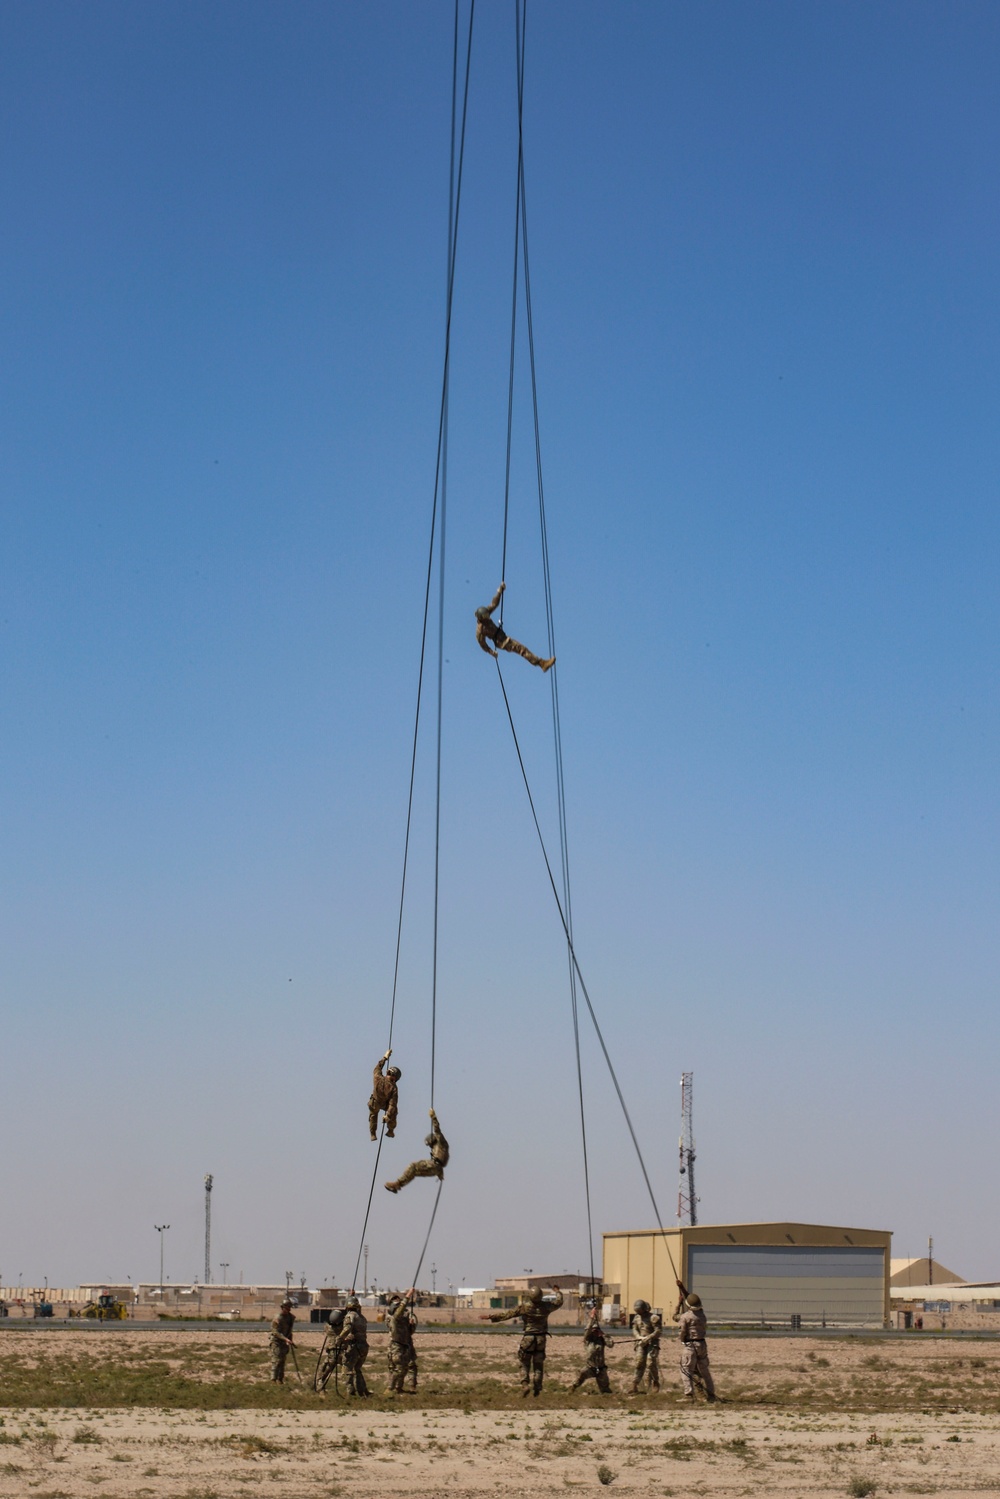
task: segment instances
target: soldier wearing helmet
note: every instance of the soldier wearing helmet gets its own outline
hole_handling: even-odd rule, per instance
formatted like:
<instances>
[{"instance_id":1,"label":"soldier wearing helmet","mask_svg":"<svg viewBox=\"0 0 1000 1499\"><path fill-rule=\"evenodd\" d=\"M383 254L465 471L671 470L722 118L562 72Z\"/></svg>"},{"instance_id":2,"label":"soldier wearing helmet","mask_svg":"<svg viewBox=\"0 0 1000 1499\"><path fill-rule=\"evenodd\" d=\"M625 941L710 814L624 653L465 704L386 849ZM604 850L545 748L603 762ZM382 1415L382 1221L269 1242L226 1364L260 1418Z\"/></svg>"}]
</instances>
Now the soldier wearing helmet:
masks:
<instances>
[{"instance_id":1,"label":"soldier wearing helmet","mask_svg":"<svg viewBox=\"0 0 1000 1499\"><path fill-rule=\"evenodd\" d=\"M633 1303L632 1328L635 1360L632 1393L639 1393L645 1376L650 1390L659 1392L659 1355L662 1319L651 1311L650 1304L641 1298Z\"/></svg>"},{"instance_id":2,"label":"soldier wearing helmet","mask_svg":"<svg viewBox=\"0 0 1000 1499\"><path fill-rule=\"evenodd\" d=\"M367 1321L362 1312L360 1303L356 1295L352 1295L346 1303L345 1314L337 1341L342 1353L343 1364L346 1372L348 1395L367 1397L369 1393L363 1370L363 1365L368 1356L369 1348L367 1333Z\"/></svg>"},{"instance_id":3,"label":"soldier wearing helmet","mask_svg":"<svg viewBox=\"0 0 1000 1499\"><path fill-rule=\"evenodd\" d=\"M393 1138L397 1120L398 1104L398 1095L397 1084L402 1072L397 1066L390 1067L384 1074L383 1069L392 1053L391 1047L379 1060L373 1071L373 1087L369 1102L369 1120L371 1141L375 1141L377 1137L378 1117L380 1111L384 1111L387 1138Z\"/></svg>"},{"instance_id":4,"label":"soldier wearing helmet","mask_svg":"<svg viewBox=\"0 0 1000 1499\"><path fill-rule=\"evenodd\" d=\"M545 673L551 668L557 658L540 658L520 642L507 635L502 626L492 619L492 615L498 607L506 586L502 581L489 606L481 606L475 610L476 626L476 639L481 649L495 658L500 650L518 654Z\"/></svg>"},{"instance_id":5,"label":"soldier wearing helmet","mask_svg":"<svg viewBox=\"0 0 1000 1499\"><path fill-rule=\"evenodd\" d=\"M286 1360L293 1341L293 1331L295 1319L290 1298L286 1297L281 1303L278 1315L272 1322L269 1343L271 1362L271 1382L283 1383Z\"/></svg>"},{"instance_id":6,"label":"soldier wearing helmet","mask_svg":"<svg viewBox=\"0 0 1000 1499\"><path fill-rule=\"evenodd\" d=\"M389 1338L388 1359L390 1377L389 1394L404 1393L404 1384L409 1379L409 1393L416 1393L417 1383L417 1358L413 1336L417 1321L410 1299L414 1294L412 1289L404 1295L397 1294L390 1301L387 1318Z\"/></svg>"},{"instance_id":7,"label":"soldier wearing helmet","mask_svg":"<svg viewBox=\"0 0 1000 1499\"><path fill-rule=\"evenodd\" d=\"M708 1358L706 1334L707 1320L698 1293L690 1292L678 1281L680 1296L672 1319L677 1323L681 1347L680 1367L685 1396L692 1402L695 1398L695 1383L703 1388L708 1402L712 1403L717 1399Z\"/></svg>"},{"instance_id":8,"label":"soldier wearing helmet","mask_svg":"<svg viewBox=\"0 0 1000 1499\"><path fill-rule=\"evenodd\" d=\"M531 1287L517 1305L504 1311L491 1313L482 1319L494 1322L516 1319L523 1320L524 1331L518 1349L518 1358L521 1368L522 1396L539 1395L543 1384L549 1316L563 1304L562 1292L553 1286L547 1297L539 1285Z\"/></svg>"},{"instance_id":9,"label":"soldier wearing helmet","mask_svg":"<svg viewBox=\"0 0 1000 1499\"><path fill-rule=\"evenodd\" d=\"M431 1132L424 1140L430 1151L430 1158L411 1162L397 1180L385 1182L385 1189L395 1194L417 1176L434 1176L443 1181L444 1170L448 1163L450 1154L448 1143L442 1132L435 1112L432 1108L429 1112L431 1121Z\"/></svg>"},{"instance_id":10,"label":"soldier wearing helmet","mask_svg":"<svg viewBox=\"0 0 1000 1499\"><path fill-rule=\"evenodd\" d=\"M614 1345L606 1336L600 1322L600 1307L594 1303L591 1308L584 1336L587 1359L585 1366L572 1386L573 1391L577 1390L588 1380L593 1377L601 1394L607 1394L612 1392L606 1366L606 1350Z\"/></svg>"}]
</instances>

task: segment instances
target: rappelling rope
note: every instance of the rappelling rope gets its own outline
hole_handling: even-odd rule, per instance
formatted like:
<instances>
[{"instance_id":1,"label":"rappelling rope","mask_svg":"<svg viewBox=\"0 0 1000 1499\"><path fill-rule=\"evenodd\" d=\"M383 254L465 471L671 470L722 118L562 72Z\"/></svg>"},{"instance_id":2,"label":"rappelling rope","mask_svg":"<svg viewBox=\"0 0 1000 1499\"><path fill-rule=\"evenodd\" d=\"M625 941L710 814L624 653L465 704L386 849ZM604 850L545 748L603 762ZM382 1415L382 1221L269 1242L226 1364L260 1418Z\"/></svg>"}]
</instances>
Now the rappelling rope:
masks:
<instances>
[{"instance_id":1,"label":"rappelling rope","mask_svg":"<svg viewBox=\"0 0 1000 1499\"><path fill-rule=\"evenodd\" d=\"M545 511L531 295L526 200L524 174L523 119L525 47L527 0L515 0L515 18L518 114L518 154L514 266L508 398L507 442L501 579L506 576L515 361L515 339L519 262L523 262L525 307L528 344L548 647L548 656L556 655L554 621ZM572 957L572 906L562 748L557 676L554 670L550 673L563 901L567 931L567 956L577 1080L584 1176L588 1250L591 1284L595 1281L594 1247L588 1149L580 1043L576 969ZM503 599L501 595L500 625L503 621Z\"/></svg>"},{"instance_id":2,"label":"rappelling rope","mask_svg":"<svg viewBox=\"0 0 1000 1499\"><path fill-rule=\"evenodd\" d=\"M560 897L537 814L501 670L497 661L497 672L515 748L532 816L559 916L565 932L571 960L602 1052L633 1144L647 1191L675 1278L678 1273L648 1172L628 1108L576 955L570 930Z\"/></svg>"},{"instance_id":3,"label":"rappelling rope","mask_svg":"<svg viewBox=\"0 0 1000 1499\"><path fill-rule=\"evenodd\" d=\"M433 1109L435 1084L440 837L444 582L448 407L453 299L467 121L475 0L470 0L460 131L456 152L460 0L455 0L454 15L445 342L432 510L410 772L387 1050L391 1048L398 986L402 929L414 798L415 774L428 630L431 589L440 502L439 617L433 938L431 1025L430 1094ZM385 1129L383 1117L353 1280L355 1288L371 1211Z\"/></svg>"}]
</instances>

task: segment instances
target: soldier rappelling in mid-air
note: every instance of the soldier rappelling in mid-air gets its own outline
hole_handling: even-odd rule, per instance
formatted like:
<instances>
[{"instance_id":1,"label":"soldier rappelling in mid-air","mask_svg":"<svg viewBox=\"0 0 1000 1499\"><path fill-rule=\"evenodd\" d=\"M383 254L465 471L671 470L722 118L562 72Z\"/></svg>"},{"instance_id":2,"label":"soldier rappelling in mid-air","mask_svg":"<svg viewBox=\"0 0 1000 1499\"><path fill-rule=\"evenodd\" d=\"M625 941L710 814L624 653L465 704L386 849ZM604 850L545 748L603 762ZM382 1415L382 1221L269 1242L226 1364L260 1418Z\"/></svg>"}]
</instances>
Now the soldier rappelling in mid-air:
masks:
<instances>
[{"instance_id":1,"label":"soldier rappelling in mid-air","mask_svg":"<svg viewBox=\"0 0 1000 1499\"><path fill-rule=\"evenodd\" d=\"M411 1162L397 1180L385 1182L385 1189L395 1193L418 1176L434 1176L443 1181L444 1170L449 1160L449 1148L448 1143L442 1132L435 1112L432 1108L429 1112L431 1123L431 1132L424 1140L430 1151L430 1158Z\"/></svg>"},{"instance_id":2,"label":"soldier rappelling in mid-air","mask_svg":"<svg viewBox=\"0 0 1000 1499\"><path fill-rule=\"evenodd\" d=\"M563 1303L563 1293L554 1286L547 1298L540 1286L533 1286L517 1306L504 1311L491 1313L482 1319L494 1322L521 1318L524 1325L524 1332L518 1348L518 1358L521 1368L522 1396L539 1395L543 1384L549 1318Z\"/></svg>"},{"instance_id":3,"label":"soldier rappelling in mid-air","mask_svg":"<svg viewBox=\"0 0 1000 1499\"><path fill-rule=\"evenodd\" d=\"M545 659L537 656L524 645L506 634L502 626L492 619L492 615L499 605L506 586L502 581L490 605L477 608L475 612L476 622L476 639L482 650L495 657L501 650L521 655L531 664L547 672L555 663L555 656ZM489 644L491 640L496 649Z\"/></svg>"},{"instance_id":4,"label":"soldier rappelling in mid-air","mask_svg":"<svg viewBox=\"0 0 1000 1499\"><path fill-rule=\"evenodd\" d=\"M383 1068L392 1054L391 1046L377 1063L373 1072L373 1087L369 1102L369 1123L371 1140L375 1141L377 1137L378 1118L379 1112L384 1110L387 1138L393 1138L397 1120L398 1104L398 1093L397 1084L402 1071L394 1065L383 1074Z\"/></svg>"}]
</instances>

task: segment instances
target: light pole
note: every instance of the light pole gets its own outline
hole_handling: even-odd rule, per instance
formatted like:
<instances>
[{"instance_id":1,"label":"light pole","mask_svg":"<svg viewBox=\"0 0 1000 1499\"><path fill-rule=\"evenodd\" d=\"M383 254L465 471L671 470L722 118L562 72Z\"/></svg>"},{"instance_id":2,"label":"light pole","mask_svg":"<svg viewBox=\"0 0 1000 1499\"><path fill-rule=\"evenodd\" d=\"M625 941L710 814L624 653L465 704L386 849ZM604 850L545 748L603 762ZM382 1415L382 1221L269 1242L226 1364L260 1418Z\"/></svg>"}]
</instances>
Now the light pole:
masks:
<instances>
[{"instance_id":1,"label":"light pole","mask_svg":"<svg viewBox=\"0 0 1000 1499\"><path fill-rule=\"evenodd\" d=\"M368 1290L368 1261L369 1247L366 1243L364 1246L364 1293L367 1294Z\"/></svg>"},{"instance_id":2,"label":"light pole","mask_svg":"<svg viewBox=\"0 0 1000 1499\"><path fill-rule=\"evenodd\" d=\"M222 1268L224 1272L224 1285L228 1285L228 1269L231 1262L220 1262L220 1268Z\"/></svg>"},{"instance_id":3,"label":"light pole","mask_svg":"<svg viewBox=\"0 0 1000 1499\"><path fill-rule=\"evenodd\" d=\"M432 1263L431 1269L432 1283L432 1294L436 1294L436 1273L437 1275L436 1263Z\"/></svg>"},{"instance_id":4,"label":"light pole","mask_svg":"<svg viewBox=\"0 0 1000 1499\"><path fill-rule=\"evenodd\" d=\"M164 1287L164 1240L163 1235L170 1227L169 1223L162 1225L153 1225L160 1236L160 1297L162 1306Z\"/></svg>"}]
</instances>

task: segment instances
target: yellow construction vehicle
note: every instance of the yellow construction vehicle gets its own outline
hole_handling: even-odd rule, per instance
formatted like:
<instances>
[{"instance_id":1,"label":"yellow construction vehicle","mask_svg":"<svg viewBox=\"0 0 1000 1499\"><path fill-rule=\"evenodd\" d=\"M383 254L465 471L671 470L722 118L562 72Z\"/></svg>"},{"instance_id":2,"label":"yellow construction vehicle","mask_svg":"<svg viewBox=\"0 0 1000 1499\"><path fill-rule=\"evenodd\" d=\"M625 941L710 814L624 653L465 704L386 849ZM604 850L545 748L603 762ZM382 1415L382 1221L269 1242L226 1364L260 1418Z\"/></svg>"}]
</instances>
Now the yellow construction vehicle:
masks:
<instances>
[{"instance_id":1,"label":"yellow construction vehicle","mask_svg":"<svg viewBox=\"0 0 1000 1499\"><path fill-rule=\"evenodd\" d=\"M96 1299L89 1302L82 1310L80 1316L100 1320L124 1320L127 1316L127 1309L124 1303L108 1292L102 1292Z\"/></svg>"}]
</instances>

